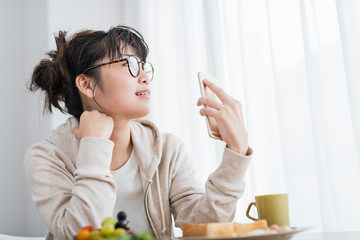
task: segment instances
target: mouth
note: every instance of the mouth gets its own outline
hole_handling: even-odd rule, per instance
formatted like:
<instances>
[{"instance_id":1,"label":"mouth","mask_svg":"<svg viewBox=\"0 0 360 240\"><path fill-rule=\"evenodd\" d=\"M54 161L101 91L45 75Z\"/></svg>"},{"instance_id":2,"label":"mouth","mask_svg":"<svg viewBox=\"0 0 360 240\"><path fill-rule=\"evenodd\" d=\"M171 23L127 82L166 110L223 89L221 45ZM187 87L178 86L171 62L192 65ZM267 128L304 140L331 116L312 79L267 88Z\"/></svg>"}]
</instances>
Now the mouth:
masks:
<instances>
[{"instance_id":1,"label":"mouth","mask_svg":"<svg viewBox=\"0 0 360 240\"><path fill-rule=\"evenodd\" d=\"M138 96L144 95L149 96L150 94L150 92L137 92L139 93L134 93Z\"/></svg>"},{"instance_id":2,"label":"mouth","mask_svg":"<svg viewBox=\"0 0 360 240\"><path fill-rule=\"evenodd\" d=\"M146 89L146 90L139 91L134 94L137 96L149 96L150 94L150 90Z\"/></svg>"}]
</instances>

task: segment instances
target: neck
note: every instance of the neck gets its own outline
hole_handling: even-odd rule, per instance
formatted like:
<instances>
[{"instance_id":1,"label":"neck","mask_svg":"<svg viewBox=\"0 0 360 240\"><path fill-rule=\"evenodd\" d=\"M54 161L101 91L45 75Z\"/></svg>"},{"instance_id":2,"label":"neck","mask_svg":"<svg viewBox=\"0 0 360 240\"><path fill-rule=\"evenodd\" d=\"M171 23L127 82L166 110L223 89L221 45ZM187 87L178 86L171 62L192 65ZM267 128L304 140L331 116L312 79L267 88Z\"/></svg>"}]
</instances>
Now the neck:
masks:
<instances>
[{"instance_id":1,"label":"neck","mask_svg":"<svg viewBox=\"0 0 360 240\"><path fill-rule=\"evenodd\" d=\"M121 168L128 160L131 154L132 150L132 144L130 132L130 120L126 120L115 119L114 117L114 127L110 140L114 142L114 148L112 157L112 161L110 167L111 170L115 170Z\"/></svg>"}]
</instances>

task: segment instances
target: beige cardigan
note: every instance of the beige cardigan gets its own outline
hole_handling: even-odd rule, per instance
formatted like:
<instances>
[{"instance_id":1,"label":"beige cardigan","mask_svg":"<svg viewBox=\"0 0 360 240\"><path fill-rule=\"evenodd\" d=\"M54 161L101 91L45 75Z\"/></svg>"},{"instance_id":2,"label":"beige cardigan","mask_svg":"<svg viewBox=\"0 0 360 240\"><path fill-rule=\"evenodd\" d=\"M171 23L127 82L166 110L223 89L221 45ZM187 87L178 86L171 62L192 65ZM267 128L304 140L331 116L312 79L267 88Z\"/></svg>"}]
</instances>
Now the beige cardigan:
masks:
<instances>
[{"instance_id":1,"label":"beige cardigan","mask_svg":"<svg viewBox=\"0 0 360 240\"><path fill-rule=\"evenodd\" d=\"M232 221L235 213L237 200L242 196L244 188L244 176L251 157L238 154L225 147L222 162L218 168L210 175L205 185L205 189L197 183L194 177L196 173L192 166L192 161L189 157L182 142L172 134L161 134L152 122L145 120L137 120L131 122L131 136L134 148L134 156L138 159L145 196L144 203L148 221L156 237L167 236L172 236L172 224L171 213L175 220L175 226L181 227L183 222L203 222ZM72 239L78 230L87 225L101 227L101 222L105 217L112 216L116 197L116 186L110 171L110 163L112 158L113 142L102 138L86 137L79 141L73 136L72 128L79 125L75 118L69 118L66 123L60 126L45 140L34 145L25 154L25 172L31 188L32 197L39 212L49 231L46 239Z\"/></svg>"}]
</instances>

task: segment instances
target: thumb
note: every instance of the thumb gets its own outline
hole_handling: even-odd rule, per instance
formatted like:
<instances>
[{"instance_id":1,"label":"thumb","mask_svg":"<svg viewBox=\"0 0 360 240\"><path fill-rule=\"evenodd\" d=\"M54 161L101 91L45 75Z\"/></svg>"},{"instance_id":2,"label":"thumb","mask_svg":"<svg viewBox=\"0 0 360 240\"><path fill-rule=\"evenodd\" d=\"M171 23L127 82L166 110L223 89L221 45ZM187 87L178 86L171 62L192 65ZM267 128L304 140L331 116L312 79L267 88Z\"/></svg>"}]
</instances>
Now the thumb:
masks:
<instances>
[{"instance_id":1,"label":"thumb","mask_svg":"<svg viewBox=\"0 0 360 240\"><path fill-rule=\"evenodd\" d=\"M78 135L79 127L73 127L72 129L73 135L74 133L75 138L79 140L79 135L78 137L79 133Z\"/></svg>"}]
</instances>

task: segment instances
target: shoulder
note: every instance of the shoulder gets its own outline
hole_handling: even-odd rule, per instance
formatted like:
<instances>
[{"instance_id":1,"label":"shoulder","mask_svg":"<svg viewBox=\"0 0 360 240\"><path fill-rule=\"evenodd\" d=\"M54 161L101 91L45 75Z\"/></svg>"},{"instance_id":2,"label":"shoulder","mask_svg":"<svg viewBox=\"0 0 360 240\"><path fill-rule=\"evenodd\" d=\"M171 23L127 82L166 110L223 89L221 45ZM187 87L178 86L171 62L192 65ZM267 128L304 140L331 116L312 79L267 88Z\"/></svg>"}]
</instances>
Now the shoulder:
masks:
<instances>
[{"instance_id":1,"label":"shoulder","mask_svg":"<svg viewBox=\"0 0 360 240\"><path fill-rule=\"evenodd\" d=\"M65 174L70 175L74 168L71 164L65 164L71 162L65 154L56 146L50 142L45 140L32 145L25 153L24 160L24 171L28 181L32 187L40 184L44 184L56 174L60 172ZM48 179L45 181L43 180ZM69 170L72 169L72 171Z\"/></svg>"},{"instance_id":2,"label":"shoulder","mask_svg":"<svg viewBox=\"0 0 360 240\"><path fill-rule=\"evenodd\" d=\"M74 137L72 133L72 127L76 125L76 120L70 117L66 122L55 129L51 133L45 140L38 142L29 147L25 153L24 160L25 168L27 169L35 167L40 164L43 165L56 165L62 167L72 168L74 164L73 159L76 154L78 147L78 141Z\"/></svg>"},{"instance_id":3,"label":"shoulder","mask_svg":"<svg viewBox=\"0 0 360 240\"><path fill-rule=\"evenodd\" d=\"M47 140L54 144L54 145L58 145L60 146L65 143L74 142L72 141L76 140L73 134L72 129L75 127L79 126L79 123L77 119L73 117L69 117L66 121L66 122L55 128L47 138Z\"/></svg>"},{"instance_id":4,"label":"shoulder","mask_svg":"<svg viewBox=\"0 0 360 240\"><path fill-rule=\"evenodd\" d=\"M49 157L53 155L58 155L60 150L52 143L47 140L43 140L43 141L38 142L29 147L25 153L25 163L28 164L38 162L44 160Z\"/></svg>"},{"instance_id":5,"label":"shoulder","mask_svg":"<svg viewBox=\"0 0 360 240\"><path fill-rule=\"evenodd\" d=\"M51 148L52 148L52 144L51 144L47 141L43 141L36 143L29 147L25 153L24 157L24 161L25 167L26 170L32 168L33 165L42 164L40 163L43 158L39 156L41 156ZM51 152L51 151L52 150L48 151Z\"/></svg>"},{"instance_id":6,"label":"shoulder","mask_svg":"<svg viewBox=\"0 0 360 240\"><path fill-rule=\"evenodd\" d=\"M161 135L163 146L169 148L169 147L178 148L183 147L183 140L174 134L173 133L169 133L163 132L165 133L161 133Z\"/></svg>"}]
</instances>

